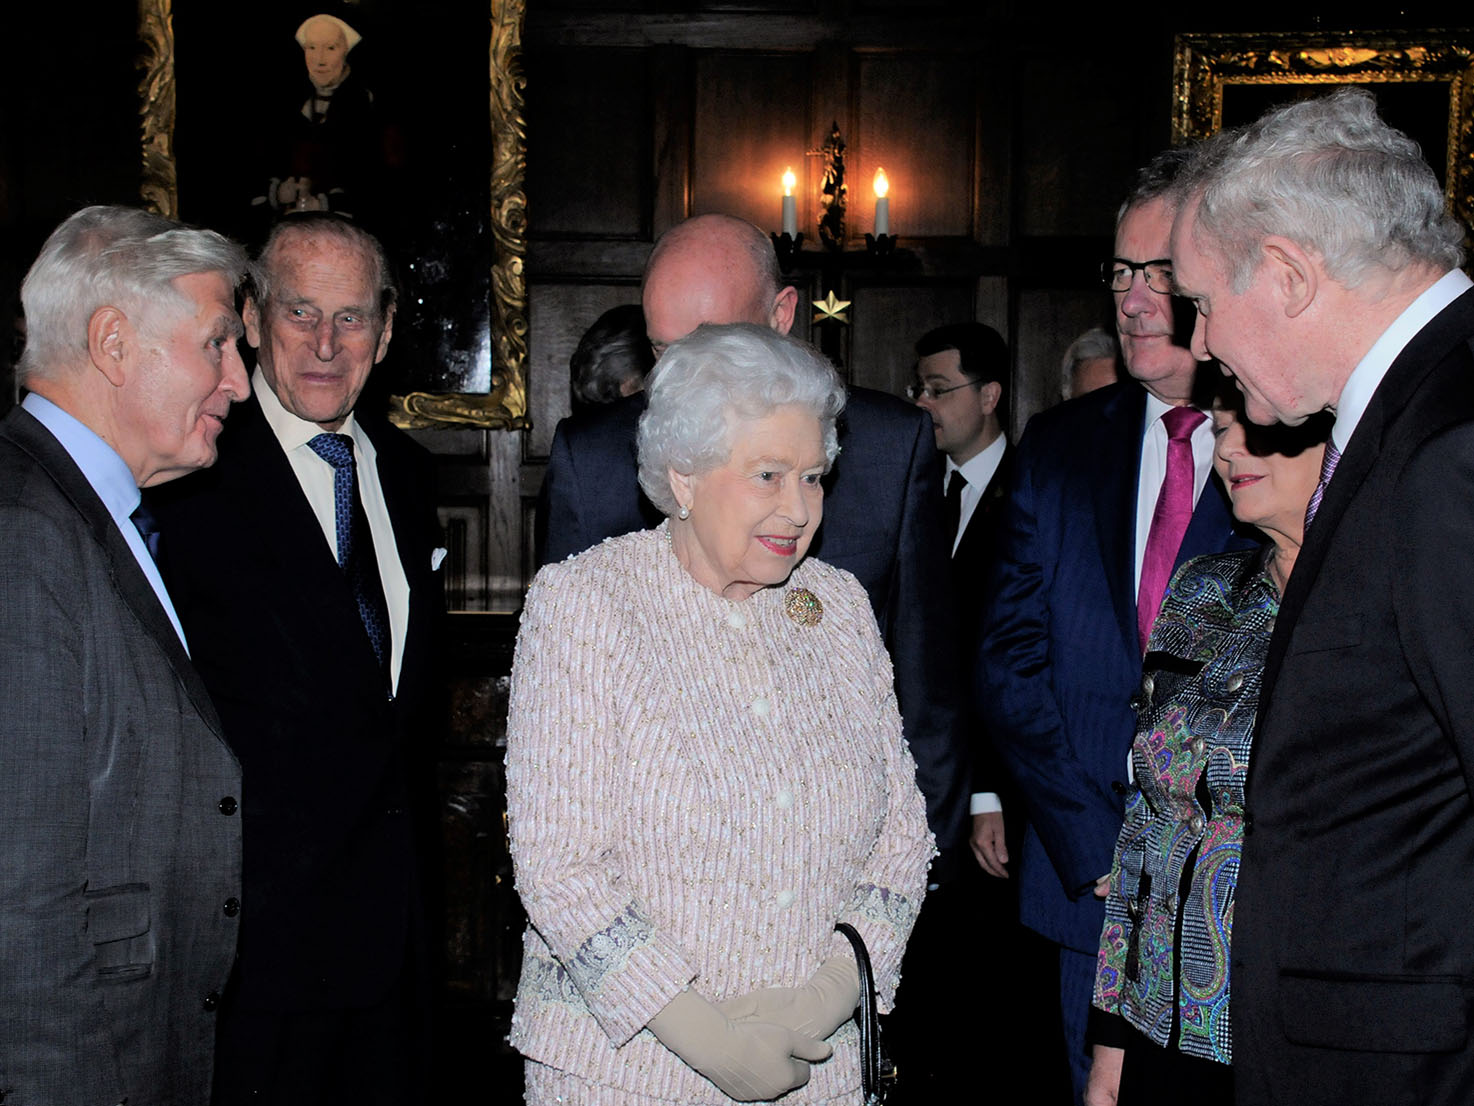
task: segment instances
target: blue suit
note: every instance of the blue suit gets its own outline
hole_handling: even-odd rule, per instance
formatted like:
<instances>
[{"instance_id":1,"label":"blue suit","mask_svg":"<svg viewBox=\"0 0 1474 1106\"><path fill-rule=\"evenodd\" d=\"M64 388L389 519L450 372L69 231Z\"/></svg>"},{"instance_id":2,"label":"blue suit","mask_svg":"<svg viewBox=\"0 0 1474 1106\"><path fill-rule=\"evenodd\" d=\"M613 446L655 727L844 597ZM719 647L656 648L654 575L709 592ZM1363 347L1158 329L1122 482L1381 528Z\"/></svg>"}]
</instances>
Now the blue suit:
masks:
<instances>
[{"instance_id":1,"label":"blue suit","mask_svg":"<svg viewBox=\"0 0 1474 1106\"><path fill-rule=\"evenodd\" d=\"M1114 786L1124 780L1135 720L1130 701L1142 676L1135 596L1136 510L1146 396L1141 386L1129 380L1080 397L1032 418L1019 444L980 656L977 697L990 731L1024 798L1029 819L1019 870L1020 915L1025 925L1065 948L1093 955L1103 922L1103 905L1091 892L1096 880L1110 872L1114 845L1123 820L1123 799ZM1227 500L1215 477L1202 490L1176 560L1253 545L1235 533ZM1064 1012L1067 1039L1082 1045L1089 990Z\"/></svg>"},{"instance_id":2,"label":"blue suit","mask_svg":"<svg viewBox=\"0 0 1474 1106\"><path fill-rule=\"evenodd\" d=\"M944 854L965 849L970 768L957 728L953 612L947 598L948 550L941 538L940 455L936 452L930 418L916 407L878 392L853 387L839 421L840 456L825 483L824 519L808 554L854 574L866 590L893 663L896 692L931 827ZM641 394L562 420L557 427L539 504L537 541L540 566L576 554L605 538L656 525L662 517L638 490L634 434L647 397Z\"/></svg>"}]
</instances>

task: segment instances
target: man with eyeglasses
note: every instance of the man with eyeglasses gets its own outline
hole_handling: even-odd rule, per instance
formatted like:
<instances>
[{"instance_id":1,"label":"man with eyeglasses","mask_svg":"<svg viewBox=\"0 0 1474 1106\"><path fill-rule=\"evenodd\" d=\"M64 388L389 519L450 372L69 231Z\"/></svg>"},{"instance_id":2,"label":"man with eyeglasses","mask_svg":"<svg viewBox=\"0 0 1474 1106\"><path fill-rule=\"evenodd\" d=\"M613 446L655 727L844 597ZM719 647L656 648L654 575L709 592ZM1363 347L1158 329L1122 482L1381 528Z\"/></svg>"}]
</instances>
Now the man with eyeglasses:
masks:
<instances>
[{"instance_id":1,"label":"man with eyeglasses","mask_svg":"<svg viewBox=\"0 0 1474 1106\"><path fill-rule=\"evenodd\" d=\"M1076 1101L1083 1100L1090 1067L1086 1031L1103 910L1095 891L1109 872L1122 817L1134 716L1129 702L1141 679L1144 646L1171 572L1188 557L1245 546L1234 533L1226 496L1211 475L1212 423L1192 402L1197 367L1173 299L1169 240L1174 212L1166 195L1185 159L1184 151L1166 151L1146 166L1118 216L1114 254L1101 271L1115 302L1115 317L1128 379L1070 401L1033 418L1020 441L984 628L978 692L986 724L1025 797L1029 820L1019 864L1021 921L1059 946L1061 1010ZM1118 1055L1104 1052L1102 1075Z\"/></svg>"}]
</instances>

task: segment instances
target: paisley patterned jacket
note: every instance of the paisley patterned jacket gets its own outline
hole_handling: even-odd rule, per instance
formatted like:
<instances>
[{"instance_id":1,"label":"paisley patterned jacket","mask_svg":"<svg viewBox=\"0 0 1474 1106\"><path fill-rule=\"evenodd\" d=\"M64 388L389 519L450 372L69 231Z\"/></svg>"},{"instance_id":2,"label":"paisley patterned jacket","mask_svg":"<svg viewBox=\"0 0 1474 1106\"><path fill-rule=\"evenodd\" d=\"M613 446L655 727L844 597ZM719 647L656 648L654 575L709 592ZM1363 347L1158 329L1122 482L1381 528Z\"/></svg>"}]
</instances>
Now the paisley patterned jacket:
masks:
<instances>
[{"instance_id":1,"label":"paisley patterned jacket","mask_svg":"<svg viewBox=\"0 0 1474 1106\"><path fill-rule=\"evenodd\" d=\"M1152 632L1136 707L1139 722L1131 756L1135 782L1117 845L1099 950L1094 1006L1119 1015L1161 1047L1169 1045L1175 1008L1179 1015L1178 1047L1187 1055L1231 1063L1229 949L1243 829L1244 788L1263 671L1279 599L1261 550L1199 557L1183 565L1172 580Z\"/></svg>"}]
</instances>

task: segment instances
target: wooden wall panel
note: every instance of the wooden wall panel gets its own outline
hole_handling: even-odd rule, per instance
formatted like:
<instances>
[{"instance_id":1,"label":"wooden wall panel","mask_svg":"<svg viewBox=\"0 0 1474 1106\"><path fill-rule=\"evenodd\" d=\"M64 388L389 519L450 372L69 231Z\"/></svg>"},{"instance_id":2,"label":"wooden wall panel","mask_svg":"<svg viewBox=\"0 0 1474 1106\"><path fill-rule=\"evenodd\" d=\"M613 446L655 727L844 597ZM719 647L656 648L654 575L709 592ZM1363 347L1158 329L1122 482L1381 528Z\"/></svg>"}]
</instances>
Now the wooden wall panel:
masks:
<instances>
[{"instance_id":1,"label":"wooden wall panel","mask_svg":"<svg viewBox=\"0 0 1474 1106\"><path fill-rule=\"evenodd\" d=\"M913 379L914 343L924 332L946 323L973 320L975 308L972 281L964 283L893 287L861 287L854 290L852 307L851 362L853 383L901 396Z\"/></svg>"},{"instance_id":2,"label":"wooden wall panel","mask_svg":"<svg viewBox=\"0 0 1474 1106\"><path fill-rule=\"evenodd\" d=\"M874 201L873 178L877 166L883 166L890 180L890 232L901 237L973 236L977 172L974 144L977 95L977 59L970 55L925 54L885 55L861 56L855 90L858 106L858 126L850 159L850 231L855 237L873 230Z\"/></svg>"},{"instance_id":3,"label":"wooden wall panel","mask_svg":"<svg viewBox=\"0 0 1474 1106\"><path fill-rule=\"evenodd\" d=\"M643 51L543 47L526 52L528 143L526 185L530 231L537 236L641 237L648 234L651 185L649 64Z\"/></svg>"},{"instance_id":4,"label":"wooden wall panel","mask_svg":"<svg viewBox=\"0 0 1474 1106\"><path fill-rule=\"evenodd\" d=\"M798 229L814 236L814 199L819 178L805 151L818 142L809 129L809 58L807 54L711 53L697 55L694 77L694 127L691 214L724 213L741 216L768 230L781 229L781 176L791 165L798 179Z\"/></svg>"},{"instance_id":5,"label":"wooden wall panel","mask_svg":"<svg viewBox=\"0 0 1474 1106\"><path fill-rule=\"evenodd\" d=\"M1020 293L1018 304L1018 345L1014 413L1015 429L1020 429L1029 416L1060 401L1060 362L1066 349L1084 331L1094 326L1112 326L1110 295L1103 289L1031 289Z\"/></svg>"}]
</instances>

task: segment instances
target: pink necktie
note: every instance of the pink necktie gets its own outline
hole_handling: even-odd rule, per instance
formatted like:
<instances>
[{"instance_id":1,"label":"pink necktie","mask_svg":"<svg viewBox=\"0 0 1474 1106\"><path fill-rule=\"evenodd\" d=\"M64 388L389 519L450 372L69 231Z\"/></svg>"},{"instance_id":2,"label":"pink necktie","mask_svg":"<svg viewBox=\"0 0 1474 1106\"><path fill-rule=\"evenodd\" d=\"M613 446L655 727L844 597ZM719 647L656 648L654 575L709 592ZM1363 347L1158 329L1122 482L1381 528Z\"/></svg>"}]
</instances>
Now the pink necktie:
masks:
<instances>
[{"instance_id":1,"label":"pink necktie","mask_svg":"<svg viewBox=\"0 0 1474 1106\"><path fill-rule=\"evenodd\" d=\"M1160 607L1181 543L1192 517L1193 508L1194 462L1191 441L1192 431L1207 418L1203 412L1188 406L1176 406L1161 416L1168 435L1166 472L1156 504L1143 558L1138 596L1138 630L1140 646L1144 655L1152 626Z\"/></svg>"}]
</instances>

